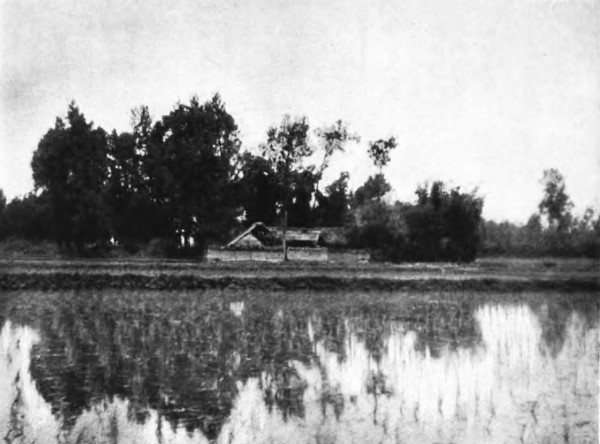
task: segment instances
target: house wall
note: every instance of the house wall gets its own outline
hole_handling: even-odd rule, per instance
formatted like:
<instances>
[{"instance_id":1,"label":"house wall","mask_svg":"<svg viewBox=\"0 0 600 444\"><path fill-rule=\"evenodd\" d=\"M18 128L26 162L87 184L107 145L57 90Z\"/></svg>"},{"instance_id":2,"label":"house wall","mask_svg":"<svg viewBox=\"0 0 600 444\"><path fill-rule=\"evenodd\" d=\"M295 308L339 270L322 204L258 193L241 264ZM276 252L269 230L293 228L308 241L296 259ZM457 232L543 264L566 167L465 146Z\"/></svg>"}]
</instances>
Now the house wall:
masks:
<instances>
[{"instance_id":1,"label":"house wall","mask_svg":"<svg viewBox=\"0 0 600 444\"><path fill-rule=\"evenodd\" d=\"M347 263L351 264L356 263L364 263L369 262L370 258L370 254L368 252L359 250L328 250L328 261L336 263Z\"/></svg>"},{"instance_id":2,"label":"house wall","mask_svg":"<svg viewBox=\"0 0 600 444\"><path fill-rule=\"evenodd\" d=\"M252 250L229 250L213 249L209 248L206 257L208 261L222 261L226 262L235 261L248 261L271 262L280 262L283 258L282 252L278 251Z\"/></svg>"},{"instance_id":3,"label":"house wall","mask_svg":"<svg viewBox=\"0 0 600 444\"><path fill-rule=\"evenodd\" d=\"M369 253L362 251L332 251L325 248L288 248L288 258L290 261L307 262L327 262L325 261L340 263L359 263L368 262L369 258ZM249 250L229 250L213 249L209 248L206 257L208 261L221 261L225 262L238 261L278 262L283 261L283 251Z\"/></svg>"},{"instance_id":4,"label":"house wall","mask_svg":"<svg viewBox=\"0 0 600 444\"><path fill-rule=\"evenodd\" d=\"M288 248L288 259L292 261L328 261L328 253L327 249L321 248Z\"/></svg>"}]
</instances>

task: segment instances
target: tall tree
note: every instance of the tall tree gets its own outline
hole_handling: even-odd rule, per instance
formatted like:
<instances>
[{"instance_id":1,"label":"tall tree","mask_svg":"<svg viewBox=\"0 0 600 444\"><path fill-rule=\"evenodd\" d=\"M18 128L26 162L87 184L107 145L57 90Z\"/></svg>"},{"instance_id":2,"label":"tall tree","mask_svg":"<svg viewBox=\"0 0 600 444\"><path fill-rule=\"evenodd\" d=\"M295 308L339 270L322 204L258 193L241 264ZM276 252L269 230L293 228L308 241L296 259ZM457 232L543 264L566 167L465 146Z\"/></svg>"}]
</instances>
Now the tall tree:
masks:
<instances>
[{"instance_id":1,"label":"tall tree","mask_svg":"<svg viewBox=\"0 0 600 444\"><path fill-rule=\"evenodd\" d=\"M391 190L391 186L387 181L382 173L379 173L374 176L370 176L363 185L358 188L354 194L354 207L359 206L368 201L381 201L385 195Z\"/></svg>"},{"instance_id":2,"label":"tall tree","mask_svg":"<svg viewBox=\"0 0 600 444\"><path fill-rule=\"evenodd\" d=\"M0 239L4 238L6 236L6 232L4 218L4 211L6 207L6 198L2 189L0 187Z\"/></svg>"},{"instance_id":3,"label":"tall tree","mask_svg":"<svg viewBox=\"0 0 600 444\"><path fill-rule=\"evenodd\" d=\"M571 210L573 205L569 197L566 193L565 181L563 175L556 169L552 168L544 171L541 181L544 187L544 196L539 205L539 210L542 215L546 216L550 227L558 233L562 233L568 230L571 220Z\"/></svg>"},{"instance_id":4,"label":"tall tree","mask_svg":"<svg viewBox=\"0 0 600 444\"><path fill-rule=\"evenodd\" d=\"M370 142L368 150L369 156L379 171L379 174L381 174L383 167L389 163L390 159L390 155L391 151L395 149L397 145L395 138L393 137L387 139L380 139L374 142Z\"/></svg>"},{"instance_id":5,"label":"tall tree","mask_svg":"<svg viewBox=\"0 0 600 444\"><path fill-rule=\"evenodd\" d=\"M0 240L4 237L11 237L29 240L35 242L52 239L51 227L48 223L49 214L46 193L41 193L39 197L32 192L22 198L15 198L10 201L4 210L0 215Z\"/></svg>"},{"instance_id":6,"label":"tall tree","mask_svg":"<svg viewBox=\"0 0 600 444\"><path fill-rule=\"evenodd\" d=\"M346 172L342 172L339 177L326 188L326 194L317 193L316 198L318 202L318 206L316 210L317 214L317 221L320 226L332 227L344 225L348 216L350 204L350 196L348 184L349 174Z\"/></svg>"},{"instance_id":7,"label":"tall tree","mask_svg":"<svg viewBox=\"0 0 600 444\"><path fill-rule=\"evenodd\" d=\"M315 221L314 210L311 204L318 179L313 167L310 166L291 173L290 190L288 197L288 202L287 207L289 211L288 223L292 226L301 227L313 226Z\"/></svg>"},{"instance_id":8,"label":"tall tree","mask_svg":"<svg viewBox=\"0 0 600 444\"><path fill-rule=\"evenodd\" d=\"M163 218L158 209L150 197L144 165L147 156L143 150L139 150L135 134L131 133L125 133L117 134L114 130L108 139L109 167L109 174L107 182L107 202L110 212L112 234L117 241L129 251L135 251L143 244L147 242L152 238L163 234L164 227Z\"/></svg>"},{"instance_id":9,"label":"tall tree","mask_svg":"<svg viewBox=\"0 0 600 444\"><path fill-rule=\"evenodd\" d=\"M54 128L50 129L39 143L31 164L36 191L41 189L48 194L53 217L53 226L56 240L60 247L76 247L80 252L84 244L106 240L108 233L108 222L103 193L107 172L107 136L103 128L94 128L92 122L88 123L75 104L71 103L68 111L66 124L62 119L57 118Z\"/></svg>"},{"instance_id":10,"label":"tall tree","mask_svg":"<svg viewBox=\"0 0 600 444\"><path fill-rule=\"evenodd\" d=\"M343 152L347 143L350 142L360 142L360 136L355 133L351 133L348 128L348 124L339 119L333 125L320 128L316 130L317 137L320 139L323 156L320 166L318 167L317 174L318 181L316 185L316 190L318 193L318 187L319 183L322 178L324 171L328 168L330 160L333 154L337 152Z\"/></svg>"},{"instance_id":11,"label":"tall tree","mask_svg":"<svg viewBox=\"0 0 600 444\"><path fill-rule=\"evenodd\" d=\"M242 196L241 202L245 212L245 219L249 222L256 222L260 221L268 225L275 223L277 215L277 203L281 201L282 197L282 190L273 167L269 161L262 157L253 155L248 152L244 152L241 157L241 178L239 182L240 193Z\"/></svg>"},{"instance_id":12,"label":"tall tree","mask_svg":"<svg viewBox=\"0 0 600 444\"><path fill-rule=\"evenodd\" d=\"M170 214L173 234L184 239L186 247L192 237L198 246L203 247L208 239L224 237L235 222L235 218L238 214L238 205L235 198L234 170L234 160L238 155L240 144L235 121L227 111L219 95L215 95L212 99L201 105L195 96L188 105L179 104L172 112L165 116L154 127L148 149L147 169L153 196Z\"/></svg>"},{"instance_id":13,"label":"tall tree","mask_svg":"<svg viewBox=\"0 0 600 444\"><path fill-rule=\"evenodd\" d=\"M149 109L147 105L141 105L131 110L131 126L133 129L133 133L136 139L136 149L139 155L147 151L147 148L150 140L153 124Z\"/></svg>"},{"instance_id":14,"label":"tall tree","mask_svg":"<svg viewBox=\"0 0 600 444\"><path fill-rule=\"evenodd\" d=\"M308 142L308 135L309 125L305 117L293 120L286 114L279 126L271 127L267 133L267 143L261 147L264 157L270 161L283 187L283 197L282 201L283 221L282 225L284 260L288 261L287 248L287 241L286 237L288 220L289 200L292 182L292 173L297 171L301 165L302 160L312 155L313 151Z\"/></svg>"},{"instance_id":15,"label":"tall tree","mask_svg":"<svg viewBox=\"0 0 600 444\"><path fill-rule=\"evenodd\" d=\"M391 190L391 186L386 180L382 172L384 166L388 164L390 160L390 152L397 147L395 137L387 139L381 139L369 143L368 153L375 166L378 170L377 174L369 177L363 185L356 190L354 201L354 207L358 206L370 200L374 200L381 201L384 195Z\"/></svg>"}]
</instances>

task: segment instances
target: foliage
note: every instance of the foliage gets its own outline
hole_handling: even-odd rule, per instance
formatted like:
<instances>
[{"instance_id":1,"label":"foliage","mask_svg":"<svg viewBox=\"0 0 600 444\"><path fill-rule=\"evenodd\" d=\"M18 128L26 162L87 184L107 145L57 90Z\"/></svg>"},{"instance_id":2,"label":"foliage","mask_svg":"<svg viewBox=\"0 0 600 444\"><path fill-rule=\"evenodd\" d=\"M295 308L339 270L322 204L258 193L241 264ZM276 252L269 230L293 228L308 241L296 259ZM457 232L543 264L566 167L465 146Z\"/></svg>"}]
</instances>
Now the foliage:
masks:
<instances>
[{"instance_id":1,"label":"foliage","mask_svg":"<svg viewBox=\"0 0 600 444\"><path fill-rule=\"evenodd\" d=\"M47 240L52 238L52 233L48 224L50 212L46 194L43 194L39 197L32 193L24 197L12 199L0 214L0 239L11 237L36 242Z\"/></svg>"},{"instance_id":2,"label":"foliage","mask_svg":"<svg viewBox=\"0 0 600 444\"><path fill-rule=\"evenodd\" d=\"M261 147L264 157L273 164L278 174L287 175L299 167L302 160L312 155L313 149L308 142L308 134L309 126L306 118L303 117L293 120L287 114L282 120L279 126L270 128L267 132L267 143Z\"/></svg>"},{"instance_id":3,"label":"foliage","mask_svg":"<svg viewBox=\"0 0 600 444\"><path fill-rule=\"evenodd\" d=\"M13 257L21 259L34 257L37 259L43 257L54 259L60 256L56 245L53 241L34 239L36 240L28 240L21 237L9 237L0 241L0 257L5 258Z\"/></svg>"},{"instance_id":4,"label":"foliage","mask_svg":"<svg viewBox=\"0 0 600 444\"><path fill-rule=\"evenodd\" d=\"M291 173L290 188L288 197L287 208L289 208L289 215L288 224L297 227L305 227L312 226L314 222L313 210L311 205L311 201L315 192L318 177L313 168L308 167Z\"/></svg>"},{"instance_id":5,"label":"foliage","mask_svg":"<svg viewBox=\"0 0 600 444\"><path fill-rule=\"evenodd\" d=\"M590 208L579 219L571 214L573 205L567 193L564 177L557 169L544 170L543 196L538 209L523 226L505 222L481 221L483 199L474 193L462 193L458 188L447 190L442 182L435 182L429 187L418 187L416 204L383 202L391 187L382 172L397 145L394 137L369 142L368 153L378 171L352 193L349 189L349 174L344 172L322 192L318 187L334 153L343 151L348 143L360 140L341 120L315 131L319 143L311 146L307 119L284 116L279 125L269 128L260 156L240 151L237 125L219 96L201 104L196 96L187 104L177 104L169 114L154 122L147 106L136 107L131 114L131 131L109 134L86 119L74 103L70 104L66 119L57 118L55 124L40 140L31 162L36 192L8 202L0 189L0 239L11 238L39 242L53 238L61 250L81 252L108 248L110 240L127 251L170 256L201 253L209 242L222 243L240 228L240 223L264 222L283 225L284 251L287 226L343 227L352 246L369 249L379 259L397 261L472 261L479 247L484 254L545 255L600 257L600 217ZM320 165L305 165L306 161L319 150L323 155Z\"/></svg>"},{"instance_id":6,"label":"foliage","mask_svg":"<svg viewBox=\"0 0 600 444\"><path fill-rule=\"evenodd\" d=\"M287 250L286 233L288 222L288 214L292 197L293 187L293 180L292 173L298 173L303 160L313 154L313 149L308 142L308 134L309 126L306 118L304 117L293 120L286 114L279 126L271 127L267 132L267 142L261 148L263 156L270 162L282 187L283 193L281 204L283 215L283 247L285 260L287 260Z\"/></svg>"},{"instance_id":7,"label":"foliage","mask_svg":"<svg viewBox=\"0 0 600 444\"><path fill-rule=\"evenodd\" d=\"M154 126L148 151L147 168L148 174L151 179L151 192L154 199L168 215L171 236L182 236L187 246L191 237L201 249L209 239L223 239L236 222L236 217L239 213L235 197L234 160L238 153L240 144L237 134L237 127L233 118L227 111L219 96L215 95L212 99L201 105L197 98L193 98L189 105L180 104L170 113Z\"/></svg>"},{"instance_id":8,"label":"foliage","mask_svg":"<svg viewBox=\"0 0 600 444\"><path fill-rule=\"evenodd\" d=\"M327 187L324 194L317 191L315 197L318 204L315 211L316 226L324 227L333 227L345 225L349 216L351 197L348 184L349 176L348 172L342 172L339 177Z\"/></svg>"},{"instance_id":9,"label":"foliage","mask_svg":"<svg viewBox=\"0 0 600 444\"><path fill-rule=\"evenodd\" d=\"M381 201L377 194L357 205L353 212L352 240L357 247L368 248L374 252L376 258L394 261L450 261L467 262L475 259L479 242L479 230L483 200L474 193L461 193L458 188L446 191L443 182L435 182L428 191L427 187L420 187L417 191L418 199L415 205L397 203L391 206Z\"/></svg>"},{"instance_id":10,"label":"foliage","mask_svg":"<svg viewBox=\"0 0 600 444\"><path fill-rule=\"evenodd\" d=\"M566 231L569 225L571 217L570 212L573 206L565 190L565 184L563 176L558 170L554 169L545 170L541 181L544 186L544 196L539 205L539 210L541 215L546 216L549 224L555 231L560 232Z\"/></svg>"},{"instance_id":11,"label":"foliage","mask_svg":"<svg viewBox=\"0 0 600 444\"><path fill-rule=\"evenodd\" d=\"M382 168L388 164L390 160L390 152L398 146L394 137L387 139L380 139L369 144L369 156L381 174Z\"/></svg>"},{"instance_id":12,"label":"foliage","mask_svg":"<svg viewBox=\"0 0 600 444\"><path fill-rule=\"evenodd\" d=\"M241 156L241 177L238 183L241 203L245 213L245 220L251 223L260 221L268 225L276 223L277 218L277 205L281 200L283 196L283 191L271 163L261 156L256 156L248 152L244 152Z\"/></svg>"},{"instance_id":13,"label":"foliage","mask_svg":"<svg viewBox=\"0 0 600 444\"><path fill-rule=\"evenodd\" d=\"M5 207L6 209L6 198L2 189L0 187L0 239L3 239L6 235L4 224L4 218L3 218Z\"/></svg>"},{"instance_id":14,"label":"foliage","mask_svg":"<svg viewBox=\"0 0 600 444\"><path fill-rule=\"evenodd\" d=\"M482 253L489 255L503 255L532 257L549 256L578 257L600 258L600 216L591 208L587 208L581 218L574 217L571 213L572 204L566 192L566 186L562 174L556 169L544 170L542 182L544 186L544 194L539 206L539 213L532 214L524 226L508 222L497 223L492 221L485 221L483 228ZM545 228L542 222L544 217L547 223Z\"/></svg>"},{"instance_id":15,"label":"foliage","mask_svg":"<svg viewBox=\"0 0 600 444\"><path fill-rule=\"evenodd\" d=\"M54 128L50 129L39 143L31 164L36 191L41 190L47 194L52 212L53 232L58 245L70 249L74 247L81 252L85 244L103 242L108 238L107 212L103 199L103 188L108 173L107 156L107 136L103 128L93 128L93 123L88 123L75 104L70 104L66 124L62 119L57 118Z\"/></svg>"},{"instance_id":16,"label":"foliage","mask_svg":"<svg viewBox=\"0 0 600 444\"><path fill-rule=\"evenodd\" d=\"M127 251L135 252L152 238L159 236L167 236L165 229L168 225L167 219L159 206L152 200L147 185L148 180L145 172L146 148L138 135L130 133L117 134L114 130L108 140L108 151L109 173L106 185L106 198L110 213L112 234L117 243L122 244ZM139 128L140 123L134 123L134 128Z\"/></svg>"},{"instance_id":17,"label":"foliage","mask_svg":"<svg viewBox=\"0 0 600 444\"><path fill-rule=\"evenodd\" d=\"M397 262L402 261L406 251L407 229L403 215L403 205L398 203L392 206L377 200L370 200L353 210L349 230L349 237L352 247L366 249L371 252L372 259L382 261L390 261Z\"/></svg>"},{"instance_id":18,"label":"foliage","mask_svg":"<svg viewBox=\"0 0 600 444\"><path fill-rule=\"evenodd\" d=\"M317 177L319 182L321 180L324 172L328 166L332 155L337 152L343 152L347 143L350 142L360 142L360 137L355 133L351 133L348 129L348 124L339 119L333 125L317 129L316 133L321 142L323 157L321 164L317 172ZM318 182L317 183L317 191L318 189Z\"/></svg>"},{"instance_id":19,"label":"foliage","mask_svg":"<svg viewBox=\"0 0 600 444\"><path fill-rule=\"evenodd\" d=\"M426 187L421 187L417 190L418 200L417 204L407 209L406 218L409 234L409 259L415 260L471 262L475 259L479 242L479 231L483 201L475 192L469 193L463 193L457 188L447 191L442 182L433 182L428 194Z\"/></svg>"},{"instance_id":20,"label":"foliage","mask_svg":"<svg viewBox=\"0 0 600 444\"><path fill-rule=\"evenodd\" d=\"M544 229L541 223L541 218L539 214L533 214L525 225L520 225L506 221L499 223L492 221L485 221L483 225L483 232L481 250L484 255L535 257L553 256L562 257L577 257L600 258L600 217L589 207L581 218L574 217L566 232L557 232L549 227Z\"/></svg>"},{"instance_id":21,"label":"foliage","mask_svg":"<svg viewBox=\"0 0 600 444\"><path fill-rule=\"evenodd\" d=\"M374 200L381 201L385 194L391 191L391 185L388 183L383 174L379 173L374 176L370 176L363 185L358 188L354 194L354 206L359 206L368 201Z\"/></svg>"}]
</instances>

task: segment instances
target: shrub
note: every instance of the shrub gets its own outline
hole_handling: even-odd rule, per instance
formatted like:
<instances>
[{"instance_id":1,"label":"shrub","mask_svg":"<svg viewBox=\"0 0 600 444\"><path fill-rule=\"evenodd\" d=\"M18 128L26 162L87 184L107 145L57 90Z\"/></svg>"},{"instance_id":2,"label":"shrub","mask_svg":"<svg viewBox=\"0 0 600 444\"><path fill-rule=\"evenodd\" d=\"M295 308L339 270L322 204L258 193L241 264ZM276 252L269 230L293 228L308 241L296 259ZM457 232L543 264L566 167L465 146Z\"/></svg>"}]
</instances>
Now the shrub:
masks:
<instances>
[{"instance_id":1,"label":"shrub","mask_svg":"<svg viewBox=\"0 0 600 444\"><path fill-rule=\"evenodd\" d=\"M474 193L461 193L457 187L449 192L445 190L443 183L437 182L432 185L431 190L422 187L417 190L418 200L416 204L399 204L389 205L379 199L368 199L354 208L352 221L349 228L351 245L356 248L370 249L373 259L397 262L404 261L440 261L469 262L475 259L478 251L483 200Z\"/></svg>"}]
</instances>

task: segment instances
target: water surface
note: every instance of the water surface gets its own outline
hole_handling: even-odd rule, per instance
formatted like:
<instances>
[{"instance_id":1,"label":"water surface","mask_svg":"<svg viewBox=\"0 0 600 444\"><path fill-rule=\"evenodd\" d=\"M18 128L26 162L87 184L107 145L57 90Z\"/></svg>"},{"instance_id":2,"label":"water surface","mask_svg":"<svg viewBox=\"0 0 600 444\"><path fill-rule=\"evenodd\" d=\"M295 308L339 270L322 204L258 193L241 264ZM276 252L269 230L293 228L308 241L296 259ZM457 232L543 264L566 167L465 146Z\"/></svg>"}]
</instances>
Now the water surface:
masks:
<instances>
[{"instance_id":1,"label":"water surface","mask_svg":"<svg viewBox=\"0 0 600 444\"><path fill-rule=\"evenodd\" d=\"M455 443L503 442L587 443L598 442L598 296L589 294L418 294L396 293L375 294L271 293L228 291L177 293L161 292L104 292L84 291L63 293L23 292L0 296L0 433L6 442L41 443L105 442L110 443L250 443L259 442L282 443Z\"/></svg>"}]
</instances>

